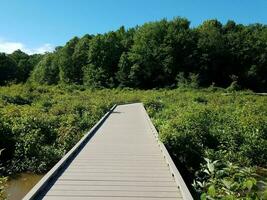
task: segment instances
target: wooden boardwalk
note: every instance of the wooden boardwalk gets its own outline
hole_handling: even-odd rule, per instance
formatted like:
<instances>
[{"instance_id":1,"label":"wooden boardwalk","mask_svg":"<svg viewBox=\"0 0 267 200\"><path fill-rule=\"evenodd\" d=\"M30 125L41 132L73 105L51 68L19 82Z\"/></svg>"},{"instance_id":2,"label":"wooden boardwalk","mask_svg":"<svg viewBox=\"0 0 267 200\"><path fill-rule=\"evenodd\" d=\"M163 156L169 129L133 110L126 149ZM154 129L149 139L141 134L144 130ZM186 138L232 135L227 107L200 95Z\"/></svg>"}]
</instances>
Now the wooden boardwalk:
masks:
<instances>
[{"instance_id":1,"label":"wooden boardwalk","mask_svg":"<svg viewBox=\"0 0 267 200\"><path fill-rule=\"evenodd\" d=\"M66 162L61 162L50 171L41 181L24 199L67 200L77 199L78 200L105 200L109 199L114 200L158 200L160 199L165 200L182 199L191 200L192 197L185 185L178 171L172 162L164 146L158 140L153 126L142 104L138 103L117 106L111 113L106 115L99 127L95 127L94 135L81 144L76 145L73 150L79 148L79 150L72 155L67 155L63 160L67 157L72 157Z\"/></svg>"}]
</instances>

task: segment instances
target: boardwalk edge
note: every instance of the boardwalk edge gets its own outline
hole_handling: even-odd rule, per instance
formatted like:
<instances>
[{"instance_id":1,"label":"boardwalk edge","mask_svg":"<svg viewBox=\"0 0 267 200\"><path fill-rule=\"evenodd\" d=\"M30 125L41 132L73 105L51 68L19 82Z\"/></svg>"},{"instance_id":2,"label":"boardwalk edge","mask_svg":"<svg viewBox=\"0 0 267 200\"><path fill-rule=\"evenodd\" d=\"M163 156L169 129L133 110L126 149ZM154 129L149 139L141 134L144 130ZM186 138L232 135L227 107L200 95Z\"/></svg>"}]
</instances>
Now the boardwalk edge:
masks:
<instances>
[{"instance_id":1,"label":"boardwalk edge","mask_svg":"<svg viewBox=\"0 0 267 200\"><path fill-rule=\"evenodd\" d=\"M145 116L156 139L157 140L163 154L165 158L165 160L169 166L169 167L177 185L179 187L182 194L183 199L188 200L193 200L193 198L190 192L181 175L174 163L165 146L159 139L159 135L158 132L152 122L145 108L143 102L142 104L143 110L145 114Z\"/></svg>"}]
</instances>

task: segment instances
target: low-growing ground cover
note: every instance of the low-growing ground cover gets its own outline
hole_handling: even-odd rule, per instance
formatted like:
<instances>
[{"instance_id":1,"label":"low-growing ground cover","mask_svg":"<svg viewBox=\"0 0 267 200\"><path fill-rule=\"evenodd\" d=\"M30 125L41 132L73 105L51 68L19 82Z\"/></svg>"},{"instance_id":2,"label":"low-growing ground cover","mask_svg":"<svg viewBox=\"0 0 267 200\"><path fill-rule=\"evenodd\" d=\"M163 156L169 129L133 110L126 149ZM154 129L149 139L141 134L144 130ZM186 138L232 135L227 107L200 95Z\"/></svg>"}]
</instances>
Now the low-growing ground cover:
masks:
<instances>
[{"instance_id":1,"label":"low-growing ground cover","mask_svg":"<svg viewBox=\"0 0 267 200\"><path fill-rule=\"evenodd\" d=\"M207 89L197 90L190 89L158 90L107 89L99 90L88 89L82 86L43 86L27 85L14 85L0 88L0 149L4 149L1 156L0 175L10 176L16 173L25 172L43 173L50 169L101 117L115 103L143 102L159 133L161 139L167 147L175 162L189 184L193 184L194 190L204 199L263 199L266 179L267 151L267 97L247 92L236 92L226 95L224 90Z\"/></svg>"}]
</instances>

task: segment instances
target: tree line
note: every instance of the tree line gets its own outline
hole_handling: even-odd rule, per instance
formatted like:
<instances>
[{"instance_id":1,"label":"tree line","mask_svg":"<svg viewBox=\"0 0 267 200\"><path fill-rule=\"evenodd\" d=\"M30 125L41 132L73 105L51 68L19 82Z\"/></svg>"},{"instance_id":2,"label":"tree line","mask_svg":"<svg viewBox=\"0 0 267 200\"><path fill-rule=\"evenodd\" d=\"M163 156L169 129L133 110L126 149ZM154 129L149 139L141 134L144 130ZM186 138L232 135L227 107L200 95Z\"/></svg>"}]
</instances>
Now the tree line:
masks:
<instances>
[{"instance_id":1,"label":"tree line","mask_svg":"<svg viewBox=\"0 0 267 200\"><path fill-rule=\"evenodd\" d=\"M76 37L67 42L65 46L57 47L54 52L43 55L27 55L21 51L17 51L10 55L0 54L0 85L12 80L18 82L32 81L42 84L57 84L61 83L86 85L91 87L102 88L127 87L147 89L151 88L176 87L178 81L192 78L197 79L199 86L206 87L212 85L220 87L227 87L233 82L237 82L240 87L260 91L266 91L267 85L267 26L262 24L254 24L248 25L236 24L233 20L223 24L217 20L207 20L197 27L190 27L190 21L184 18L177 17L172 20L163 19L159 21L146 23L142 26L126 29L122 27L117 30L102 34L92 35L86 35L80 38Z\"/></svg>"},{"instance_id":2,"label":"tree line","mask_svg":"<svg viewBox=\"0 0 267 200\"><path fill-rule=\"evenodd\" d=\"M8 55L0 52L0 85L4 85L8 83L15 83L26 82L30 76L30 75L34 68L42 58L42 55L39 54L29 55L25 53L20 50L16 50L11 54Z\"/></svg>"}]
</instances>

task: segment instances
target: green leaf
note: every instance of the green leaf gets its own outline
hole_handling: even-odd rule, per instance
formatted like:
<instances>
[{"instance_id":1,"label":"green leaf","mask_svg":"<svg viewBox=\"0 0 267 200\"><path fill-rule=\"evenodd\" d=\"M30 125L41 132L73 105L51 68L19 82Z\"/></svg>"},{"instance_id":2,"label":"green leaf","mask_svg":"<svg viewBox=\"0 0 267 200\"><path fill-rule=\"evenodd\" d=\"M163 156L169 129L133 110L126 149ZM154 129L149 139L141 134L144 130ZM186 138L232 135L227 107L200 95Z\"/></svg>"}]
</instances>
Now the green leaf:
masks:
<instances>
[{"instance_id":1,"label":"green leaf","mask_svg":"<svg viewBox=\"0 0 267 200\"><path fill-rule=\"evenodd\" d=\"M211 174L209 170L205 169L206 170L202 171L209 175Z\"/></svg>"},{"instance_id":2,"label":"green leaf","mask_svg":"<svg viewBox=\"0 0 267 200\"><path fill-rule=\"evenodd\" d=\"M200 199L203 200L207 200L207 196L206 193L202 193Z\"/></svg>"},{"instance_id":3,"label":"green leaf","mask_svg":"<svg viewBox=\"0 0 267 200\"><path fill-rule=\"evenodd\" d=\"M232 195L228 195L223 199L228 200L235 200L236 198Z\"/></svg>"},{"instance_id":4,"label":"green leaf","mask_svg":"<svg viewBox=\"0 0 267 200\"><path fill-rule=\"evenodd\" d=\"M253 178L251 178L247 180L243 183L243 186L249 190L250 191L254 185L255 185L257 181Z\"/></svg>"},{"instance_id":5,"label":"green leaf","mask_svg":"<svg viewBox=\"0 0 267 200\"><path fill-rule=\"evenodd\" d=\"M224 179L222 181L226 188L229 189L231 188L232 182L232 181Z\"/></svg>"},{"instance_id":6,"label":"green leaf","mask_svg":"<svg viewBox=\"0 0 267 200\"><path fill-rule=\"evenodd\" d=\"M267 199L267 188L266 188L263 193L262 195L262 199Z\"/></svg>"},{"instance_id":7,"label":"green leaf","mask_svg":"<svg viewBox=\"0 0 267 200\"><path fill-rule=\"evenodd\" d=\"M212 173L214 173L215 169L215 164L219 161L210 162L210 160L208 160L207 164L208 170Z\"/></svg>"},{"instance_id":8,"label":"green leaf","mask_svg":"<svg viewBox=\"0 0 267 200\"><path fill-rule=\"evenodd\" d=\"M204 160L208 163L211 161L207 158L204 158Z\"/></svg>"},{"instance_id":9,"label":"green leaf","mask_svg":"<svg viewBox=\"0 0 267 200\"><path fill-rule=\"evenodd\" d=\"M216 192L215 187L216 186L212 185L208 188L208 192L207 192L209 196L214 197L216 196Z\"/></svg>"}]
</instances>

